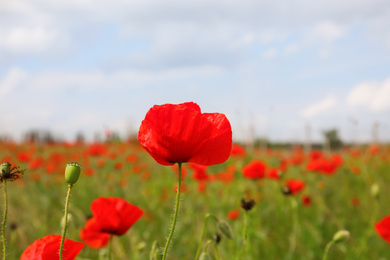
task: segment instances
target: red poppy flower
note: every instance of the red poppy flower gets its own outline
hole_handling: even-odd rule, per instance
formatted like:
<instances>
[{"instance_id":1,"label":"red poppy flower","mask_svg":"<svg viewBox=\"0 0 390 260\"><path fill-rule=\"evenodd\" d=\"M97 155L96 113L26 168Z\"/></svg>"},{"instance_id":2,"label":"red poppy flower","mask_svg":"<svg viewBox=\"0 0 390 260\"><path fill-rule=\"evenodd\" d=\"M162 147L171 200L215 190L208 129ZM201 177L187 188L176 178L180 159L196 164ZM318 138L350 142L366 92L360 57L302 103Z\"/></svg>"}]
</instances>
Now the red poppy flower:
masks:
<instances>
[{"instance_id":1,"label":"red poppy flower","mask_svg":"<svg viewBox=\"0 0 390 260\"><path fill-rule=\"evenodd\" d=\"M256 160L249 163L249 164L243 167L242 172L245 178L252 179L264 178L266 173L266 166L262 161Z\"/></svg>"},{"instance_id":2,"label":"red poppy flower","mask_svg":"<svg viewBox=\"0 0 390 260\"><path fill-rule=\"evenodd\" d=\"M218 113L201 113L200 107L196 104L192 102L191 103L155 105L149 110L141 124L138 135L138 141L159 164L166 165L172 165L177 162L191 162L203 165L210 165L222 163L227 160L230 154L232 143L232 133L230 124L225 115Z\"/></svg>"},{"instance_id":3,"label":"red poppy flower","mask_svg":"<svg viewBox=\"0 0 390 260\"><path fill-rule=\"evenodd\" d=\"M272 179L279 180L280 178L280 173L279 169L275 168L273 169L269 169L267 173L267 177L270 179Z\"/></svg>"},{"instance_id":4,"label":"red poppy flower","mask_svg":"<svg viewBox=\"0 0 390 260\"><path fill-rule=\"evenodd\" d=\"M99 156L105 154L107 152L107 148L102 144L98 143L93 143L95 144L91 144L88 149L88 154L92 156Z\"/></svg>"},{"instance_id":5,"label":"red poppy flower","mask_svg":"<svg viewBox=\"0 0 390 260\"><path fill-rule=\"evenodd\" d=\"M124 235L132 225L143 215L143 211L136 206L129 203L125 199L110 197L112 198L106 198L100 197L92 202L91 207L93 218L88 220L84 228L80 231L80 236L87 245L93 248L101 248L108 244L110 235Z\"/></svg>"},{"instance_id":6,"label":"red poppy flower","mask_svg":"<svg viewBox=\"0 0 390 260\"><path fill-rule=\"evenodd\" d=\"M241 146L237 144L233 144L231 152L231 155L236 156L245 156L245 149Z\"/></svg>"},{"instance_id":7,"label":"red poppy flower","mask_svg":"<svg viewBox=\"0 0 390 260\"><path fill-rule=\"evenodd\" d=\"M381 236L386 242L390 243L390 215L385 217L382 220L376 223L375 224L375 229L379 236Z\"/></svg>"},{"instance_id":8,"label":"red poppy flower","mask_svg":"<svg viewBox=\"0 0 390 260\"><path fill-rule=\"evenodd\" d=\"M194 170L193 173L192 178L195 180L200 181L204 181L208 180L208 176L206 170L207 172L207 166L200 165L196 164L192 164L191 163L190 168Z\"/></svg>"},{"instance_id":9,"label":"red poppy flower","mask_svg":"<svg viewBox=\"0 0 390 260\"><path fill-rule=\"evenodd\" d=\"M234 209L236 210L232 210L228 212L227 216L230 220L234 220L238 218L239 218L240 214L240 210L238 209Z\"/></svg>"},{"instance_id":10,"label":"red poppy flower","mask_svg":"<svg viewBox=\"0 0 390 260\"><path fill-rule=\"evenodd\" d=\"M286 185L291 193L293 195L297 194L305 188L305 183L303 181L294 179L289 179L291 180L288 180Z\"/></svg>"},{"instance_id":11,"label":"red poppy flower","mask_svg":"<svg viewBox=\"0 0 390 260\"><path fill-rule=\"evenodd\" d=\"M310 206L311 204L311 199L308 195L304 195L301 197L302 203L304 206Z\"/></svg>"},{"instance_id":12,"label":"red poppy flower","mask_svg":"<svg viewBox=\"0 0 390 260\"><path fill-rule=\"evenodd\" d=\"M44 237L37 240L26 248L21 257L20 260L48 260L59 259L59 254L61 239L61 235L48 235ZM74 260L84 246L83 243L74 241L66 238L65 239L63 250L63 259L70 260Z\"/></svg>"}]
</instances>

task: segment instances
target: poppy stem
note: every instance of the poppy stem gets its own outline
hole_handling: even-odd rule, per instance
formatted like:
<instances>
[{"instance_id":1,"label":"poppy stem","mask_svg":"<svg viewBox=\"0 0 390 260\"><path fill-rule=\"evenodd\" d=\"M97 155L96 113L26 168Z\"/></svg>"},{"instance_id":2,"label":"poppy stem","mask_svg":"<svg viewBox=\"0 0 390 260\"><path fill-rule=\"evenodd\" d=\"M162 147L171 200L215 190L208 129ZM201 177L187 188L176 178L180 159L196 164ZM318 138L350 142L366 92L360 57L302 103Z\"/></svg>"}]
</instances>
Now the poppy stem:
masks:
<instances>
[{"instance_id":1,"label":"poppy stem","mask_svg":"<svg viewBox=\"0 0 390 260\"><path fill-rule=\"evenodd\" d=\"M7 180L5 179L3 180L4 186L4 215L2 225L2 235L3 253L3 260L5 260L7 255L7 251L5 237L5 229L6 225L8 208L7 197Z\"/></svg>"},{"instance_id":2,"label":"poppy stem","mask_svg":"<svg viewBox=\"0 0 390 260\"><path fill-rule=\"evenodd\" d=\"M327 258L327 257L329 250L334 243L336 241L332 240L330 241L329 241L327 245L323 256L323 260L326 260Z\"/></svg>"},{"instance_id":3,"label":"poppy stem","mask_svg":"<svg viewBox=\"0 0 390 260\"><path fill-rule=\"evenodd\" d=\"M112 239L113 237L110 233L108 248L108 260L111 260L111 256L112 246Z\"/></svg>"},{"instance_id":4,"label":"poppy stem","mask_svg":"<svg viewBox=\"0 0 390 260\"><path fill-rule=\"evenodd\" d=\"M201 252L201 245L204 238L204 236L206 225L207 220L212 217L214 219L218 222L218 219L214 216L208 213L209 214L206 214L204 218L203 225L201 233L201 236L199 241L198 248L196 253L195 260L198 260Z\"/></svg>"},{"instance_id":5,"label":"poppy stem","mask_svg":"<svg viewBox=\"0 0 390 260\"><path fill-rule=\"evenodd\" d=\"M244 223L243 238L243 242L241 251L240 255L240 259L242 258L243 260L244 256L243 256L245 253L246 245L248 242L248 231L247 227L248 223L248 212L246 209L244 212Z\"/></svg>"},{"instance_id":6,"label":"poppy stem","mask_svg":"<svg viewBox=\"0 0 390 260\"><path fill-rule=\"evenodd\" d=\"M168 249L171 239L172 239L176 224L179 206L180 197L181 187L181 176L182 164L180 161L178 164L178 180L177 189L176 200L175 204L174 215L171 230L167 240L166 243L163 253L162 260L165 260Z\"/></svg>"},{"instance_id":7,"label":"poppy stem","mask_svg":"<svg viewBox=\"0 0 390 260\"><path fill-rule=\"evenodd\" d=\"M219 251L218 244L215 244L216 259L216 260L220 260L220 256Z\"/></svg>"},{"instance_id":8,"label":"poppy stem","mask_svg":"<svg viewBox=\"0 0 390 260\"><path fill-rule=\"evenodd\" d=\"M290 245L287 257L286 259L291 259L296 247L297 234L298 228L298 214L297 209L298 205L295 199L296 198L291 198L290 201L291 202L293 222L292 232L290 236Z\"/></svg>"},{"instance_id":9,"label":"poppy stem","mask_svg":"<svg viewBox=\"0 0 390 260\"><path fill-rule=\"evenodd\" d=\"M63 229L61 242L60 249L59 253L60 257L59 259L62 260L62 254L65 238L67 228L68 216L68 209L70 196L71 190L73 185L72 184L68 184L68 188L67 193L65 205L65 211L64 218Z\"/></svg>"}]
</instances>

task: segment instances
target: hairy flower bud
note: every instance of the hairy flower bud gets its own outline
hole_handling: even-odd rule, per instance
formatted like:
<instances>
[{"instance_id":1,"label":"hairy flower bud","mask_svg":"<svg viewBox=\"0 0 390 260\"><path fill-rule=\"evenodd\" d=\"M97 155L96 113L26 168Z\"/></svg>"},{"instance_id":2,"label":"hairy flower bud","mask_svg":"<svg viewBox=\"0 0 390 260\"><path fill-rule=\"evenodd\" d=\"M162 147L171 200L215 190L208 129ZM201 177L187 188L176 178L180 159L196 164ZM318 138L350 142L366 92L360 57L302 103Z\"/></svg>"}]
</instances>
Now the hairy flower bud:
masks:
<instances>
[{"instance_id":1,"label":"hairy flower bud","mask_svg":"<svg viewBox=\"0 0 390 260\"><path fill-rule=\"evenodd\" d=\"M341 230L336 233L335 234L333 237L333 241L336 243L344 242L348 240L350 236L350 235L349 231L345 230Z\"/></svg>"},{"instance_id":2,"label":"hairy flower bud","mask_svg":"<svg viewBox=\"0 0 390 260\"><path fill-rule=\"evenodd\" d=\"M217 227L220 232L229 239L233 239L231 238L233 237L232 230L229 224L223 221L219 221L221 222L218 222Z\"/></svg>"},{"instance_id":3,"label":"hairy flower bud","mask_svg":"<svg viewBox=\"0 0 390 260\"><path fill-rule=\"evenodd\" d=\"M76 162L71 162L66 165L65 172L65 181L66 179L67 183L72 184L76 183L80 175L81 171L81 166Z\"/></svg>"}]
</instances>

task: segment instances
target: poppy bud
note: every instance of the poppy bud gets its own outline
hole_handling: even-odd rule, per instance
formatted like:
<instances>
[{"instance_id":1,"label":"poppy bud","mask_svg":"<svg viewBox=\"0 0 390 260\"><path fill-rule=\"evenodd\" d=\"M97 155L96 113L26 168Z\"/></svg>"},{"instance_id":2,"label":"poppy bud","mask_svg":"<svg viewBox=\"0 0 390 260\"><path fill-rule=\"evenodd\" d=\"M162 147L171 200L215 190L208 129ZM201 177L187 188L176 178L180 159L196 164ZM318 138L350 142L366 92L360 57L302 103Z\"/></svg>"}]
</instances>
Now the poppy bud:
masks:
<instances>
[{"instance_id":1,"label":"poppy bud","mask_svg":"<svg viewBox=\"0 0 390 260\"><path fill-rule=\"evenodd\" d=\"M199 258L199 260L211 260L211 259L210 255L206 252L202 252Z\"/></svg>"},{"instance_id":2,"label":"poppy bud","mask_svg":"<svg viewBox=\"0 0 390 260\"><path fill-rule=\"evenodd\" d=\"M6 162L2 162L0 165L0 174L4 173L2 172L8 173L10 170L10 163Z\"/></svg>"},{"instance_id":3,"label":"poppy bud","mask_svg":"<svg viewBox=\"0 0 390 260\"><path fill-rule=\"evenodd\" d=\"M219 221L221 222L218 222L217 227L220 232L229 239L233 239L231 238L233 237L232 230L229 224L223 221Z\"/></svg>"},{"instance_id":4,"label":"poppy bud","mask_svg":"<svg viewBox=\"0 0 390 260\"><path fill-rule=\"evenodd\" d=\"M67 183L72 184L76 183L80 175L81 170L81 166L76 162L71 162L66 165L65 172L65 178L67 182Z\"/></svg>"},{"instance_id":5,"label":"poppy bud","mask_svg":"<svg viewBox=\"0 0 390 260\"><path fill-rule=\"evenodd\" d=\"M341 230L336 233L335 234L333 237L333 241L336 243L344 242L348 240L350 236L350 235L349 231L345 230Z\"/></svg>"}]
</instances>

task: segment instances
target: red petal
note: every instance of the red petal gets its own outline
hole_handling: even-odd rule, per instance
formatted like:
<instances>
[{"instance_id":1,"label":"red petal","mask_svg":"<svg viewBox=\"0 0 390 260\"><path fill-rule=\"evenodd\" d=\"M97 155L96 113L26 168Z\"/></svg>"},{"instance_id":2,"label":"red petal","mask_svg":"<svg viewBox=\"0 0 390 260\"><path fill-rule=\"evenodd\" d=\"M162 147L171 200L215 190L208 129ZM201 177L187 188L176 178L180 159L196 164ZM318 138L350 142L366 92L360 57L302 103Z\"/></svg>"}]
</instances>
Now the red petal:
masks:
<instances>
[{"instance_id":1,"label":"red petal","mask_svg":"<svg viewBox=\"0 0 390 260\"><path fill-rule=\"evenodd\" d=\"M382 221L376 223L375 226L375 228L377 232L386 242L390 243L390 215L385 217L381 220Z\"/></svg>"},{"instance_id":2,"label":"red petal","mask_svg":"<svg viewBox=\"0 0 390 260\"><path fill-rule=\"evenodd\" d=\"M129 203L125 199L110 197L112 198L105 198L101 197L93 201L91 205L91 209L95 219L98 224L100 228L100 231L117 235L122 235L143 215L143 211L137 207Z\"/></svg>"},{"instance_id":3,"label":"red petal","mask_svg":"<svg viewBox=\"0 0 390 260\"><path fill-rule=\"evenodd\" d=\"M165 165L171 165L177 162L192 162L204 165L209 165L221 163L228 159L231 150L232 138L232 134L230 124L225 115L217 113L208 113L202 114L198 105L194 103L190 102L176 105L172 104L156 105L149 110L139 129L138 140L141 144L158 163Z\"/></svg>"},{"instance_id":4,"label":"red petal","mask_svg":"<svg viewBox=\"0 0 390 260\"><path fill-rule=\"evenodd\" d=\"M117 235L121 235L125 234L130 227L143 215L143 211L139 208L136 206L132 205L124 200L121 200L117 202L116 209L122 220L116 232Z\"/></svg>"},{"instance_id":5,"label":"red petal","mask_svg":"<svg viewBox=\"0 0 390 260\"><path fill-rule=\"evenodd\" d=\"M44 237L37 240L26 248L21 257L20 260L48 260L59 259L59 254L61 239L61 235L48 235ZM84 246L83 243L74 241L66 238L65 239L63 250L63 259L70 260L74 260Z\"/></svg>"},{"instance_id":6,"label":"red petal","mask_svg":"<svg viewBox=\"0 0 390 260\"><path fill-rule=\"evenodd\" d=\"M90 218L92 219L87 220L85 227L81 229L80 234L80 238L84 241L86 245L92 248L98 249L103 247L107 245L109 242L110 235L109 233L101 232L99 225L94 218Z\"/></svg>"},{"instance_id":7,"label":"red petal","mask_svg":"<svg viewBox=\"0 0 390 260\"><path fill-rule=\"evenodd\" d=\"M116 206L116 202L115 198L105 198L101 197L94 200L91 204L91 210L96 221L99 225L101 231L109 233L114 234L120 225L121 219L116 210L115 211Z\"/></svg>"}]
</instances>

